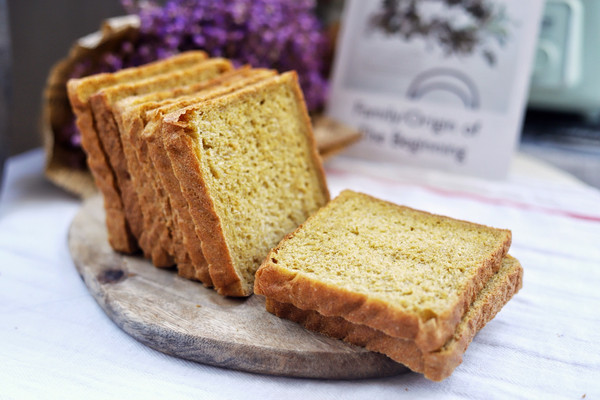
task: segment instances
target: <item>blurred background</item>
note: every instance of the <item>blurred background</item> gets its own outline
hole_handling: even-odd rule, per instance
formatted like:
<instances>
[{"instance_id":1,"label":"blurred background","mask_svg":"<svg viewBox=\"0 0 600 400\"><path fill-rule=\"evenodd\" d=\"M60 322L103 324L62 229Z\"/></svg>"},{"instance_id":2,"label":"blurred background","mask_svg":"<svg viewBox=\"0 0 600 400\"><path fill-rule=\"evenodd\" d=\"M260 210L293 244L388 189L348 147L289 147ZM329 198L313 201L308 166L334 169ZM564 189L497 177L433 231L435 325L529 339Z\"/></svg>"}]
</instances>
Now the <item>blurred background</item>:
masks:
<instances>
[{"instance_id":1,"label":"blurred background","mask_svg":"<svg viewBox=\"0 0 600 400\"><path fill-rule=\"evenodd\" d=\"M600 187L600 45L600 0L547 0L546 9L541 28L528 107L521 137L520 150L562 168L590 184ZM40 117L42 105L42 94L49 71L56 62L65 57L76 39L97 30L104 19L125 13L119 0L94 1L90 0L0 0L0 79L2 87L0 94L0 158L20 153L41 145Z\"/></svg>"},{"instance_id":2,"label":"blurred background","mask_svg":"<svg viewBox=\"0 0 600 400\"><path fill-rule=\"evenodd\" d=\"M0 0L7 2L12 45L11 92L12 101L10 105L7 144L10 154L16 154L41 145L41 135L39 127L43 91L49 71L55 63L66 56L74 41L78 38L97 30L104 19L123 14L123 9L119 0L104 0L100 1L84 0Z\"/></svg>"}]
</instances>

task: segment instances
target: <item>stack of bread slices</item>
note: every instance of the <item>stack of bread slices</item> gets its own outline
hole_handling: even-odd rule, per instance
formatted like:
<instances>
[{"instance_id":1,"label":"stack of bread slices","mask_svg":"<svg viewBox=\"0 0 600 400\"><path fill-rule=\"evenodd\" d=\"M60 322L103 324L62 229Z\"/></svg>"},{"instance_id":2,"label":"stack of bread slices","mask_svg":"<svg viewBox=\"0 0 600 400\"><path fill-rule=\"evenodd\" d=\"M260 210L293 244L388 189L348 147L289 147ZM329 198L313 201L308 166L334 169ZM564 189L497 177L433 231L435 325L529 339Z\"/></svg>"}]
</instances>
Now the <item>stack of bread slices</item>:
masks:
<instances>
[{"instance_id":1,"label":"stack of bread slices","mask_svg":"<svg viewBox=\"0 0 600 400\"><path fill-rule=\"evenodd\" d=\"M265 296L267 310L311 329L384 354L433 380L443 380L454 370L475 334L503 307L522 285L522 269L518 261L507 254L511 241L511 232L398 206L360 193L345 191L331 202L304 101L295 73L245 67L236 68L226 59L210 57L198 50L139 67L68 81L68 91L90 167L104 200L109 241L114 250L132 254L139 250L158 267L176 267L180 275L201 282L226 296L248 296L254 292Z\"/></svg>"},{"instance_id":2,"label":"stack of bread slices","mask_svg":"<svg viewBox=\"0 0 600 400\"><path fill-rule=\"evenodd\" d=\"M226 296L249 296L252 292L255 272L269 250L330 199L302 93L295 72L279 74L271 70L246 67L236 68L226 59L209 57L202 51L192 51L136 68L71 80L67 84L69 97L81 134L90 169L103 196L109 242L116 251L133 254L139 250L158 267L176 267L181 276L200 281Z\"/></svg>"},{"instance_id":3,"label":"stack of bread slices","mask_svg":"<svg viewBox=\"0 0 600 400\"><path fill-rule=\"evenodd\" d=\"M439 381L447 377L462 360L462 356L474 336L508 301L521 288L523 271L518 261L507 254L511 241L511 232L428 213L389 203L361 193L345 191L316 213L271 251L256 274L255 293L266 296L267 310L277 315L300 323L310 330L317 331L384 354L433 380Z\"/></svg>"}]
</instances>

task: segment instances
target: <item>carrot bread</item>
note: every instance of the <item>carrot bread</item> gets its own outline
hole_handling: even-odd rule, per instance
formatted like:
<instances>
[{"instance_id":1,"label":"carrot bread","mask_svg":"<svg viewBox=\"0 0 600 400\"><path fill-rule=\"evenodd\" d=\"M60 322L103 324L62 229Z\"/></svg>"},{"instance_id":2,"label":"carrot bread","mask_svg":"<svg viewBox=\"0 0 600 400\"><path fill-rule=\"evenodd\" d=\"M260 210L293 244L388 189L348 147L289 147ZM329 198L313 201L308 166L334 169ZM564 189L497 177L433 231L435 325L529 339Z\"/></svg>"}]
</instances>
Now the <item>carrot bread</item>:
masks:
<instances>
[{"instance_id":1,"label":"carrot bread","mask_svg":"<svg viewBox=\"0 0 600 400\"><path fill-rule=\"evenodd\" d=\"M145 157L145 166L152 169L157 185L164 187L166 195L159 195L159 202L171 204L173 212L166 215L167 220L171 220L176 231L181 233L185 247L191 256L196 272L195 278L205 283L213 281L206 260L202 251L202 244L193 223L187 201L183 195L180 184L175 175L163 144L162 125L162 119L166 113L228 93L232 92L247 85L275 74L273 70L253 70L252 73L242 78L238 76L207 89L195 96L186 96L181 98L177 104L166 104L152 111L148 111L146 117L148 121L142 134L144 145L137 147L138 152L142 149L147 148L149 157ZM163 207L164 211L169 207Z\"/></svg>"},{"instance_id":2,"label":"carrot bread","mask_svg":"<svg viewBox=\"0 0 600 400\"><path fill-rule=\"evenodd\" d=\"M179 183L168 179L163 184L159 166L172 170L170 164L166 166L160 165L160 160L155 164L150 157L148 143L155 133L160 137L160 121L165 113L235 90L276 73L271 70L242 68L222 75L203 84L191 85L185 88L174 88L172 98L158 102L150 101L140 102L134 97L123 100L115 106L115 116L119 122L123 145L134 185L141 199L142 212L146 217L145 230L154 234L150 237L170 240L172 244L179 273L186 278L198 280L208 286L212 285L206 261L202 253L200 242L191 223L186 201L182 196ZM144 97L149 99L160 93L155 93ZM186 93L194 93L187 96L182 95ZM161 150L164 154L161 141Z\"/></svg>"},{"instance_id":3,"label":"carrot bread","mask_svg":"<svg viewBox=\"0 0 600 400\"><path fill-rule=\"evenodd\" d=\"M322 167L313 138L310 122L295 72L289 72L262 81L226 95L168 114L163 121L164 146L188 206L195 228L202 243L202 251L208 262L210 274L216 290L221 294L235 296L246 296L252 293L254 273L270 249L328 201L329 196Z\"/></svg>"},{"instance_id":4,"label":"carrot bread","mask_svg":"<svg viewBox=\"0 0 600 400\"><path fill-rule=\"evenodd\" d=\"M453 335L441 348L428 352L421 351L412 340L396 338L364 325L354 324L340 317L326 317L313 310L302 310L290 304L282 303L266 298L266 310L276 315L299 323L308 329L378 352L385 354L396 361L405 365L415 372L423 373L429 380L440 381L448 377L462 361L462 356L478 331L482 329L518 291L522 286L523 270L517 259L507 255L503 260L500 270L491 278L464 315Z\"/></svg>"},{"instance_id":5,"label":"carrot bread","mask_svg":"<svg viewBox=\"0 0 600 400\"><path fill-rule=\"evenodd\" d=\"M151 163L145 164L142 160L149 159L145 142L140 139L146 123L145 115L147 111L157 108L159 105L176 102L178 97L198 92L226 81L248 73L249 67L243 67L237 70L228 71L212 79L191 84L124 98L113 105L113 115L119 128L119 133L125 159L130 176L132 185L136 190L143 219L143 232L141 241L151 246L151 253L160 252L164 249L174 257L179 274L190 279L198 279L207 285L211 285L207 270L206 262L202 254L199 246L189 252L183 246L182 234L178 229L174 229L167 218L171 214L169 201L164 200L167 196L163 187L157 183L159 179ZM206 269L206 273L202 275L202 269Z\"/></svg>"},{"instance_id":6,"label":"carrot bread","mask_svg":"<svg viewBox=\"0 0 600 400\"><path fill-rule=\"evenodd\" d=\"M77 119L77 125L81 133L82 146L87 156L88 164L96 183L104 198L106 213L106 221L110 244L115 250L130 253L135 252L138 248L137 243L125 218L121 198L113 171L110 169L107 155L98 137L92 112L89 102L89 98L101 89L120 83L138 81L154 75L176 70L196 64L207 58L206 52L194 51L180 54L169 59L155 62L140 67L124 69L114 73L99 74L79 79L71 79L67 85L69 99Z\"/></svg>"},{"instance_id":7,"label":"carrot bread","mask_svg":"<svg viewBox=\"0 0 600 400\"><path fill-rule=\"evenodd\" d=\"M366 325L394 337L414 340L419 350L428 351L440 348L453 334L464 313L493 274L497 272L511 242L511 232L415 210L379 200L367 195L346 190L322 209L271 251L256 275L255 292L280 302L289 303L302 309L315 310L326 316L340 316L351 322Z\"/></svg>"},{"instance_id":8,"label":"carrot bread","mask_svg":"<svg viewBox=\"0 0 600 400\"><path fill-rule=\"evenodd\" d=\"M101 90L90 97L90 103L96 125L97 132L103 147L107 154L110 166L114 173L124 208L125 217L133 234L146 257L151 258L155 266L168 266L173 265L173 259L165 249L157 249L145 234L146 232L143 228L143 219L136 191L131 182L130 174L128 170L116 121L113 112L113 105L118 101L126 97L159 91L185 84L206 81L232 69L232 65L230 61L220 58L213 58L180 70L157 75L140 81L129 83L121 83Z\"/></svg>"}]
</instances>

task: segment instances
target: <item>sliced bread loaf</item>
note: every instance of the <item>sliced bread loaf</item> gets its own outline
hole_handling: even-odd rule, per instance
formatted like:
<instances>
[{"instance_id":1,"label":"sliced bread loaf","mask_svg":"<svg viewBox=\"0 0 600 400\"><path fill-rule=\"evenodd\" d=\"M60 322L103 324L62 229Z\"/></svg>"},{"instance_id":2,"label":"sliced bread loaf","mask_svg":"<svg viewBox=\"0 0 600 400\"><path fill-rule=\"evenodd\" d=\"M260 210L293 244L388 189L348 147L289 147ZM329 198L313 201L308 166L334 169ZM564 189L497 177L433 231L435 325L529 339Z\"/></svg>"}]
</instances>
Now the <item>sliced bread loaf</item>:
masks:
<instances>
[{"instance_id":1,"label":"sliced bread loaf","mask_svg":"<svg viewBox=\"0 0 600 400\"><path fill-rule=\"evenodd\" d=\"M154 75L176 70L199 63L207 58L207 54L201 51L195 51L180 54L169 59L155 62L136 68L124 69L114 73L100 74L83 78L70 80L67 85L69 100L72 106L81 135L82 146L87 156L88 165L96 183L104 198L106 213L106 222L110 244L115 250L128 253L135 252L138 248L137 242L132 234L129 226L122 211L123 207L120 194L117 188L116 178L111 168L105 151L96 132L95 123L89 102L89 98L95 93L102 89L119 83L138 81Z\"/></svg>"},{"instance_id":2,"label":"sliced bread loaf","mask_svg":"<svg viewBox=\"0 0 600 400\"><path fill-rule=\"evenodd\" d=\"M148 149L148 140L156 131L160 136L160 128L156 128L156 123L161 120L163 114L197 102L232 91L276 73L269 70L243 68L222 75L207 82L173 89L171 98L159 102L153 101L140 102L136 99L128 98L116 104L114 111L116 118L119 123L122 142L134 186L137 190L145 223L144 228L153 242L159 242L172 249L179 272L184 277L201 281L208 286L212 285L206 261L202 254L199 240L194 230L188 228L184 221L191 221L185 200L174 198L176 191L181 198L179 185L173 186L169 180L164 185L160 179L161 171L157 168L159 164L152 161ZM155 93L145 96L148 100L162 94Z\"/></svg>"},{"instance_id":3,"label":"sliced bread loaf","mask_svg":"<svg viewBox=\"0 0 600 400\"><path fill-rule=\"evenodd\" d=\"M137 240L146 257L151 258L155 266L168 266L173 265L173 259L166 249L158 249L145 233L143 226L143 219L136 191L132 184L124 153L116 120L113 111L113 105L118 101L126 97L159 91L185 84L207 81L223 73L232 69L232 64L227 60L219 58L207 60L181 70L160 74L140 81L117 84L101 90L90 97L90 103L96 124L96 129L102 145L108 156L109 166L114 172L116 179L117 189L121 195L125 217L134 236Z\"/></svg>"},{"instance_id":4,"label":"sliced bread loaf","mask_svg":"<svg viewBox=\"0 0 600 400\"><path fill-rule=\"evenodd\" d=\"M280 302L289 303L302 309L315 310L326 316L340 316L350 321L380 330L393 337L412 339L421 350L428 351L440 348L452 335L466 310L489 279L498 269L511 243L511 232L432 214L400 206L348 190L343 192L272 250L256 275L255 292Z\"/></svg>"},{"instance_id":5,"label":"sliced bread loaf","mask_svg":"<svg viewBox=\"0 0 600 400\"><path fill-rule=\"evenodd\" d=\"M130 96L116 102L113 106L113 115L117 123L121 142L132 185L136 190L143 219L143 231L140 242L146 244L152 254L165 250L174 257L179 273L189 279L196 279L196 269L194 263L206 264L200 250L191 254L198 253L198 257L194 260L184 247L181 233L178 229L174 229L164 215L167 211L162 209L171 205L162 203L156 199L167 197L162 185L157 185L158 178L151 164L147 165L141 162L141 158L149 159L145 143L141 138L146 123L145 116L147 111L154 109L163 104L172 103L182 96L200 92L205 89L247 73L250 68L243 68L226 72L212 79L191 84L134 96ZM204 279L205 284L210 285L210 280Z\"/></svg>"},{"instance_id":6,"label":"sliced bread loaf","mask_svg":"<svg viewBox=\"0 0 600 400\"><path fill-rule=\"evenodd\" d=\"M452 337L440 348L433 351L425 352L418 348L412 340L393 337L365 325L355 324L340 317L326 317L313 310L302 310L288 303L283 303L267 298L266 303L267 310L276 315L299 323L308 329L384 354L408 367L415 372L423 373L429 380L440 381L448 377L462 361L462 356L478 331L482 329L518 291L522 286L523 269L515 258L507 255L503 260L500 270L491 278L468 309L456 329Z\"/></svg>"},{"instance_id":7,"label":"sliced bread loaf","mask_svg":"<svg viewBox=\"0 0 600 400\"><path fill-rule=\"evenodd\" d=\"M329 197L324 175L312 134L311 126L295 72L289 72L260 82L237 91L169 114L163 120L164 147L168 154L174 172L187 203L195 228L202 243L202 251L208 262L210 274L216 290L221 294L235 296L246 296L252 293L254 273L270 249L314 212L326 203Z\"/></svg>"}]
</instances>

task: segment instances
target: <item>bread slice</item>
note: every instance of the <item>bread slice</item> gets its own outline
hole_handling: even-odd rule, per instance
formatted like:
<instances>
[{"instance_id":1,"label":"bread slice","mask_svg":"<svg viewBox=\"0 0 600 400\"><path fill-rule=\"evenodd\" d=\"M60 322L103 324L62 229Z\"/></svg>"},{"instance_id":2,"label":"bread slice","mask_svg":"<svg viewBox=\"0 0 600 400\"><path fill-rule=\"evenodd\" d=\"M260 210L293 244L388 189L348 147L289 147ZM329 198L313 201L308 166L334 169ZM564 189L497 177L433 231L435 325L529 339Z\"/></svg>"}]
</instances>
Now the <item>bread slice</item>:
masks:
<instances>
[{"instance_id":1,"label":"bread slice","mask_svg":"<svg viewBox=\"0 0 600 400\"><path fill-rule=\"evenodd\" d=\"M171 199L176 191L181 198L179 184L173 187L168 180L164 185L159 177L161 173L150 157L147 136L153 136L156 130L156 122L161 120L164 113L232 91L268 76L272 76L276 71L260 69L241 68L224 74L205 83L176 88L171 91L173 96L164 101L140 101L136 98L128 98L115 104L114 112L120 128L122 141L133 183L137 190L145 221L144 230L149 233L151 241L165 245L165 240L170 242L179 273L186 278L202 281L207 287L212 285L206 261L201 251L200 243L194 230L187 228L185 221L191 221L185 200ZM163 97L162 93L154 93L146 96L136 96L148 99Z\"/></svg>"},{"instance_id":2,"label":"bread slice","mask_svg":"<svg viewBox=\"0 0 600 400\"><path fill-rule=\"evenodd\" d=\"M88 165L96 183L104 198L106 213L106 221L109 242L115 250L127 253L131 253L138 250L137 242L133 236L123 213L123 206L120 194L117 189L116 178L112 170L109 166L108 159L96 132L95 123L89 101L90 96L102 89L119 83L138 81L151 76L175 70L196 64L207 58L207 53L200 51L181 53L169 59L155 62L140 67L124 69L114 73L105 73L68 81L67 85L69 100L72 106L81 135L82 146L87 156Z\"/></svg>"},{"instance_id":3,"label":"bread slice","mask_svg":"<svg viewBox=\"0 0 600 400\"><path fill-rule=\"evenodd\" d=\"M213 282L207 262L202 251L202 244L192 220L188 204L182 193L180 184L177 179L163 145L162 124L162 119L165 114L181 108L229 93L270 76L276 75L276 71L260 69L262 70L252 70L250 75L244 77L238 76L207 89L196 95L183 97L175 104L167 104L147 113L148 122L142 135L143 141L146 145L138 147L137 150L147 148L150 157L146 159L146 163L156 172L157 182L166 189L166 195L159 195L159 203L164 204L172 204L172 213L165 213L167 220L173 221L175 231L181 233L184 245L191 256L195 270L195 279L205 282ZM180 275L186 275L180 270ZM170 207L163 207L167 211Z\"/></svg>"},{"instance_id":4,"label":"bread slice","mask_svg":"<svg viewBox=\"0 0 600 400\"><path fill-rule=\"evenodd\" d=\"M313 310L302 310L290 304L282 303L266 298L266 310L276 315L299 323L308 329L378 352L385 354L394 360L403 364L415 372L423 373L429 380L440 381L448 377L462 361L462 356L478 331L482 329L519 290L522 286L523 270L518 260L508 255L503 260L501 268L488 282L468 309L456 329L452 337L440 348L433 351L425 352L418 348L412 340L396 338L365 325L355 324L340 317L326 317Z\"/></svg>"},{"instance_id":5,"label":"bread slice","mask_svg":"<svg viewBox=\"0 0 600 400\"><path fill-rule=\"evenodd\" d=\"M380 330L393 337L412 339L421 350L430 351L439 348L451 337L464 313L488 280L496 272L511 243L511 232L424 212L383 201L367 195L346 190L272 250L256 275L255 292L280 302L289 303L302 309L313 309L326 316L340 316L350 321Z\"/></svg>"},{"instance_id":6,"label":"bread slice","mask_svg":"<svg viewBox=\"0 0 600 400\"><path fill-rule=\"evenodd\" d=\"M132 184L130 172L128 168L120 137L118 126L113 110L113 105L121 99L165 90L175 86L206 81L231 69L232 65L229 61L222 59L210 59L183 69L153 76L140 81L121 83L101 90L90 97L90 102L100 140L108 155L109 167L113 170L116 177L117 189L121 195L123 206L123 212L134 236L137 240L146 257L151 259L155 266L172 266L174 262L171 252L152 239L145 229L137 192Z\"/></svg>"},{"instance_id":7,"label":"bread slice","mask_svg":"<svg viewBox=\"0 0 600 400\"><path fill-rule=\"evenodd\" d=\"M202 251L208 262L210 274L216 289L221 294L233 296L246 296L252 293L254 273L270 249L314 212L328 201L329 196L321 163L313 138L310 122L295 72L289 72L262 81L234 92L167 115L163 121L164 146L168 154L174 172L186 200L197 232L202 242Z\"/></svg>"},{"instance_id":8,"label":"bread slice","mask_svg":"<svg viewBox=\"0 0 600 400\"><path fill-rule=\"evenodd\" d=\"M156 185L159 179L151 164L145 165L140 158L149 159L145 142L141 138L146 122L145 116L147 111L154 109L164 104L170 104L176 102L179 97L192 94L247 73L249 68L245 66L237 70L231 70L220 75L215 78L186 85L134 96L130 96L116 102L113 106L113 115L118 126L121 143L132 185L136 190L143 219L143 232L141 242L146 244L152 254L166 250L168 254L172 255L178 268L179 273L187 278L197 279L193 260L184 247L181 232L171 226L164 214L171 211L162 209L171 205L162 203L156 199L168 197L161 185ZM196 265L206 263L200 251L197 251ZM207 274L203 282L208 285L212 285Z\"/></svg>"},{"instance_id":9,"label":"bread slice","mask_svg":"<svg viewBox=\"0 0 600 400\"><path fill-rule=\"evenodd\" d=\"M117 123L113 111L113 105L118 101L126 97L163 90L183 84L206 81L232 69L231 61L219 58L205 60L196 65L180 70L158 75L139 81L131 83L121 83L101 90L90 97L90 103L96 124L97 132L104 149L107 153L110 166L114 172L124 208L123 212L134 236L137 240L146 257L151 258L155 266L173 266L173 259L166 249L159 251L148 238L143 229L143 219L136 190L133 186L123 150Z\"/></svg>"}]
</instances>

